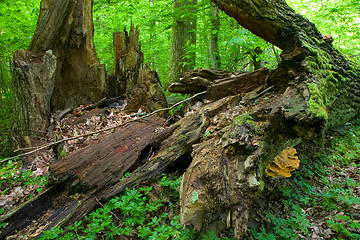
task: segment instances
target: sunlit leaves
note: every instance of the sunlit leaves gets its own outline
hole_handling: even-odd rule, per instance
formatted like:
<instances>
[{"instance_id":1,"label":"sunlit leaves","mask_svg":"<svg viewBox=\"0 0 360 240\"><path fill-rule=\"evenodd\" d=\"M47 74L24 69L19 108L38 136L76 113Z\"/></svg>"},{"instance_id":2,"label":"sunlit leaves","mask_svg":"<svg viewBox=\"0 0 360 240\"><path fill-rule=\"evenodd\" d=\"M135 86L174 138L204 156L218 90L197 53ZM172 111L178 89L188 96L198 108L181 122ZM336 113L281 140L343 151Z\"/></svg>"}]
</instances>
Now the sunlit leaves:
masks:
<instances>
[{"instance_id":1,"label":"sunlit leaves","mask_svg":"<svg viewBox=\"0 0 360 240\"><path fill-rule=\"evenodd\" d=\"M360 0L331 0L327 1L309 0L295 0L293 1L287 1L288 4L301 14L310 19L323 34L331 34L334 39L333 45L340 49L343 52L360 61Z\"/></svg>"}]
</instances>

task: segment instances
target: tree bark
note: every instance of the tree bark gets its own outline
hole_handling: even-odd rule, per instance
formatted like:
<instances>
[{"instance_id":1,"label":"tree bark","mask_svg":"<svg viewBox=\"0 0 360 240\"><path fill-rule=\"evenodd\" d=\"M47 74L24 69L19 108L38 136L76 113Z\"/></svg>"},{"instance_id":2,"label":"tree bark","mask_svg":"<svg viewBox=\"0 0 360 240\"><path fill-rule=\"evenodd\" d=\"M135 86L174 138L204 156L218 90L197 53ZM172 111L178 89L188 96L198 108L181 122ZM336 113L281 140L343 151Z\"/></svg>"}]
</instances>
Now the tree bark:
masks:
<instances>
[{"instance_id":1,"label":"tree bark","mask_svg":"<svg viewBox=\"0 0 360 240\"><path fill-rule=\"evenodd\" d=\"M142 66L144 59L144 55L141 51L141 43L138 42L140 31L137 26L135 29L132 23L128 33L125 28L123 32L114 32L114 45L114 73L119 76L120 84L120 94L124 94L126 91L130 91L135 88L138 82L139 70Z\"/></svg>"},{"instance_id":2,"label":"tree bark","mask_svg":"<svg viewBox=\"0 0 360 240\"><path fill-rule=\"evenodd\" d=\"M52 110L61 110L66 108L100 100L106 91L105 74L105 69L104 65L100 64L96 54L93 39L94 30L93 25L92 14L93 0L64 0L56 1L44 0L41 4L41 10L37 26L28 50L34 52L44 52L50 49L57 58L57 67L55 77L55 85L51 103Z\"/></svg>"},{"instance_id":3,"label":"tree bark","mask_svg":"<svg viewBox=\"0 0 360 240\"><path fill-rule=\"evenodd\" d=\"M43 135L48 127L50 118L50 102L54 87L54 81L55 71L57 66L56 57L49 52L43 53L35 53L23 50L19 50L14 53L14 58L11 64L12 81L13 103L13 110L16 114L13 114L14 122L13 131L17 136L20 135L24 137L29 136ZM22 141L22 146L27 144L23 141Z\"/></svg>"},{"instance_id":4,"label":"tree bark","mask_svg":"<svg viewBox=\"0 0 360 240\"><path fill-rule=\"evenodd\" d=\"M138 42L140 32L137 26L135 29L132 23L129 33L125 28L123 32L118 32L114 33L114 57L115 55L114 64L115 72L112 78L114 80L112 88L115 89L115 93L125 94L128 103L126 109L126 110L131 112L138 111L140 108L147 112L152 112L152 111L167 107L167 103L165 98L157 72L151 71L150 64L144 64L144 55L141 51L141 43Z\"/></svg>"},{"instance_id":5,"label":"tree bark","mask_svg":"<svg viewBox=\"0 0 360 240\"><path fill-rule=\"evenodd\" d=\"M194 48L196 44L196 16L194 12L194 7L197 3L197 0L175 0L173 4L174 23L172 31L172 42L170 56L170 62L169 73L168 78L169 82L174 82L178 81L180 74L188 70L192 70L195 66L195 52L188 48Z\"/></svg>"},{"instance_id":6,"label":"tree bark","mask_svg":"<svg viewBox=\"0 0 360 240\"><path fill-rule=\"evenodd\" d=\"M221 66L221 62L218 43L218 38L220 27L219 11L217 7L214 3L211 3L211 19L210 23L211 25L210 29L209 46L210 64L210 68L217 70L219 70Z\"/></svg>"}]
</instances>

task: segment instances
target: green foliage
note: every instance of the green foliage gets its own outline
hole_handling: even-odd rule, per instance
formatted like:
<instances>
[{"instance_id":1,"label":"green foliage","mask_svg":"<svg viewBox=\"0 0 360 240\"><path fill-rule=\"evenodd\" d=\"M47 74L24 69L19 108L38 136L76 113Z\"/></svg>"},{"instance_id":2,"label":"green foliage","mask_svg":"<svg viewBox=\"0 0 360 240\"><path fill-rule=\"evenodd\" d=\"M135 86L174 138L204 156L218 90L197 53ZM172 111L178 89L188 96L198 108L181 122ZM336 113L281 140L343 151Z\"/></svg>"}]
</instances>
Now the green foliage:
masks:
<instances>
[{"instance_id":1,"label":"green foliage","mask_svg":"<svg viewBox=\"0 0 360 240\"><path fill-rule=\"evenodd\" d=\"M17 162L9 161L0 166L0 185L1 195L6 195L10 189L19 186L23 188L27 187L29 185L37 186L37 192L42 192L43 188L47 183L46 176L37 176L30 170L20 171L22 165L20 161Z\"/></svg>"},{"instance_id":2,"label":"green foliage","mask_svg":"<svg viewBox=\"0 0 360 240\"><path fill-rule=\"evenodd\" d=\"M194 239L194 232L181 228L179 215L170 216L168 212L175 211L174 206L171 202L166 202L164 195L159 199L152 201L148 194L152 191L153 187L138 187L140 188L126 189L124 194L111 199L100 208L97 209L85 217L83 221L76 222L73 226L69 226L65 229L69 232L64 236L60 236L65 230L60 228L54 228L48 231L44 231L43 235L40 239L58 239L63 240L68 239L113 239L117 236L123 235L134 237L141 239ZM168 178L165 174L158 184L162 187L162 194L170 195L174 201L178 201L179 195L177 189L181 179Z\"/></svg>"},{"instance_id":3,"label":"green foliage","mask_svg":"<svg viewBox=\"0 0 360 240\"><path fill-rule=\"evenodd\" d=\"M335 232L338 234L338 239L348 238L355 239L360 239L360 235L358 234L353 233L349 231L349 228L360 229L360 224L358 220L352 220L350 216L344 215L337 215L336 218L332 217L331 218L331 219L326 221L327 225Z\"/></svg>"},{"instance_id":4,"label":"green foliage","mask_svg":"<svg viewBox=\"0 0 360 240\"><path fill-rule=\"evenodd\" d=\"M201 239L206 240L220 240L222 239L218 238L214 232L215 231L210 231L208 234L208 235L203 234L202 236L203 238Z\"/></svg>"},{"instance_id":5,"label":"green foliage","mask_svg":"<svg viewBox=\"0 0 360 240\"><path fill-rule=\"evenodd\" d=\"M298 12L310 19L323 34L331 34L334 39L333 45L340 49L343 52L351 56L355 60L360 61L360 18L359 20L360 5L358 0L349 0L345 1L337 0L324 1L310 0L294 0L286 2Z\"/></svg>"}]
</instances>

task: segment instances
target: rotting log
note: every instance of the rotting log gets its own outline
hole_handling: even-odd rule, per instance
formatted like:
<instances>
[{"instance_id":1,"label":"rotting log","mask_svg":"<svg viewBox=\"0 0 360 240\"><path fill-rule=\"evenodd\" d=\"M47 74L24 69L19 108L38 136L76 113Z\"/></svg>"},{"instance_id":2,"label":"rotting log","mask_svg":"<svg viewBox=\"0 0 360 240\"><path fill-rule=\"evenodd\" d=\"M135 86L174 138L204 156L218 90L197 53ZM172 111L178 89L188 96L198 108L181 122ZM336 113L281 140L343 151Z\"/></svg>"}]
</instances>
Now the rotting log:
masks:
<instances>
[{"instance_id":1,"label":"rotting log","mask_svg":"<svg viewBox=\"0 0 360 240\"><path fill-rule=\"evenodd\" d=\"M157 133L164 122L164 119L153 117L148 120L126 126L86 148L81 149L50 166L50 178L54 183L61 182L71 182L71 187L74 192L87 192L94 189L98 191L112 185L116 182L127 172L131 172L143 163L148 155L150 150L150 145L154 145L153 149L157 148L155 138L159 138L157 141L161 140L162 135ZM166 136L167 130L162 133Z\"/></svg>"},{"instance_id":2,"label":"rotting log","mask_svg":"<svg viewBox=\"0 0 360 240\"><path fill-rule=\"evenodd\" d=\"M20 230L28 225L31 221L41 217L43 222L39 220L35 225L48 227L59 226L78 220L83 216L90 212L97 204L93 195L101 200L104 196L104 190L116 184L123 176L127 172L131 172L150 159L151 153L155 153L163 140L167 138L177 127L176 126L165 128L163 126L165 120L158 117L151 117L149 119L127 125L87 147L83 148L55 163L49 168L50 176L50 180L56 189L63 189L59 193L56 190L56 196L51 196L54 194L54 190L44 192L34 200L9 213L0 219L0 222L7 222L15 220L25 214L27 219L16 224L12 223L0 234L0 239L8 235ZM32 211L25 213L31 205L37 205L37 211ZM42 204L43 199L48 199L53 203ZM69 197L78 192L78 196L76 199Z\"/></svg>"},{"instance_id":3,"label":"rotting log","mask_svg":"<svg viewBox=\"0 0 360 240\"><path fill-rule=\"evenodd\" d=\"M213 230L218 234L225 234L233 229L236 239L245 236L250 212L257 212L249 207L257 207L251 202L266 188L270 178L266 173L269 163L288 147L294 147L304 140L322 137L325 129L344 123L357 115L360 101L359 67L350 61L333 47L330 42L323 40L321 34L310 21L295 13L284 1L244 0L212 0L222 10L237 20L240 24L259 36L282 49L282 63L266 78L266 85L256 91L244 95L237 104L241 111L234 117L229 117L226 125L214 120L210 121L216 125L206 130L212 134L195 146L192 154L193 160L182 179L181 202L181 220L184 225L193 226L198 230L206 232Z\"/></svg>"},{"instance_id":4,"label":"rotting log","mask_svg":"<svg viewBox=\"0 0 360 240\"><path fill-rule=\"evenodd\" d=\"M241 93L246 93L252 91L260 86L264 85L265 81L269 74L269 70L265 68L260 69L256 71L249 73L236 74L231 72L208 69L202 69L199 69L188 71L182 74L179 82L171 83L168 87L168 92L179 93L196 93L201 92L206 90L207 94L206 98L210 100L216 100L228 96L235 95Z\"/></svg>"},{"instance_id":5,"label":"rotting log","mask_svg":"<svg viewBox=\"0 0 360 240\"><path fill-rule=\"evenodd\" d=\"M231 72L226 71L222 70L217 70L202 68L198 69L192 70L184 72L180 76L180 80L177 82L171 83L167 88L168 91L174 93L196 93L204 91L214 82L221 79L225 79L235 75Z\"/></svg>"},{"instance_id":6,"label":"rotting log","mask_svg":"<svg viewBox=\"0 0 360 240\"><path fill-rule=\"evenodd\" d=\"M206 98L210 100L216 100L224 97L238 94L243 93L248 93L265 84L265 81L269 74L269 69L263 68L250 73L246 73L235 76L228 78L217 80L207 88L207 93Z\"/></svg>"}]
</instances>

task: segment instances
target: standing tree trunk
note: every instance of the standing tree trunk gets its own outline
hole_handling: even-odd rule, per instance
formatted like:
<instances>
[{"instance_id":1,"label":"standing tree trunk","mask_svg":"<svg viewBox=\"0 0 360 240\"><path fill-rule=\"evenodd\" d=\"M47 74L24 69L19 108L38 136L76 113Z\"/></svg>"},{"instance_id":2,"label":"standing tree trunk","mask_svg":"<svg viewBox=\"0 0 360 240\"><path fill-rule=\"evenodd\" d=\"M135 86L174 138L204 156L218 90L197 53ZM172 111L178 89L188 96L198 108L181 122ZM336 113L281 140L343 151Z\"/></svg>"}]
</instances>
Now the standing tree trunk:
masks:
<instances>
[{"instance_id":1,"label":"standing tree trunk","mask_svg":"<svg viewBox=\"0 0 360 240\"><path fill-rule=\"evenodd\" d=\"M93 0L59 0L57 1L43 0L41 4L41 10L36 30L29 46L28 51L37 52L44 52L51 49L57 60L57 67L55 75L55 86L51 101L52 110L64 109L68 107L76 106L101 99L106 89L105 76L105 69L104 65L100 64L96 54L93 39L94 30L92 16Z\"/></svg>"},{"instance_id":2,"label":"standing tree trunk","mask_svg":"<svg viewBox=\"0 0 360 240\"><path fill-rule=\"evenodd\" d=\"M43 0L41 4L41 8L37 27L27 51L20 50L15 52L11 70L12 74L12 82L14 97L14 133L23 137L44 134L49 123L50 112L87 103L101 99L106 89L104 65L99 64L93 41L93 32L92 12L93 0L61 0L57 1ZM21 142L27 146L28 143Z\"/></svg>"},{"instance_id":3,"label":"standing tree trunk","mask_svg":"<svg viewBox=\"0 0 360 240\"><path fill-rule=\"evenodd\" d=\"M249 53L251 58L251 62L254 68L254 71L264 67L264 60L260 58L260 56L263 52L263 51L260 47L256 47L256 48L250 50Z\"/></svg>"},{"instance_id":4,"label":"standing tree trunk","mask_svg":"<svg viewBox=\"0 0 360 240\"><path fill-rule=\"evenodd\" d=\"M121 89L120 93L122 94L127 91L131 91L137 85L138 81L139 74L139 70L142 66L144 59L144 55L141 51L141 43L138 42L140 32L137 26L135 29L132 22L129 33L125 29L121 32L115 32L113 41L114 43L114 71L115 75L119 76L119 78Z\"/></svg>"},{"instance_id":5,"label":"standing tree trunk","mask_svg":"<svg viewBox=\"0 0 360 240\"><path fill-rule=\"evenodd\" d=\"M197 0L175 0L173 5L174 17L174 23L172 31L172 42L170 56L170 62L169 73L168 78L169 82L174 82L178 81L181 73L194 68L195 66L195 52L194 48L196 44L196 14L194 13L194 9L197 3Z\"/></svg>"},{"instance_id":6,"label":"standing tree trunk","mask_svg":"<svg viewBox=\"0 0 360 240\"><path fill-rule=\"evenodd\" d=\"M219 11L217 7L214 3L211 3L211 19L210 23L211 25L210 29L209 46L210 64L210 68L217 70L219 70L221 66L221 61L219 52L218 39L219 32L220 26Z\"/></svg>"}]
</instances>

